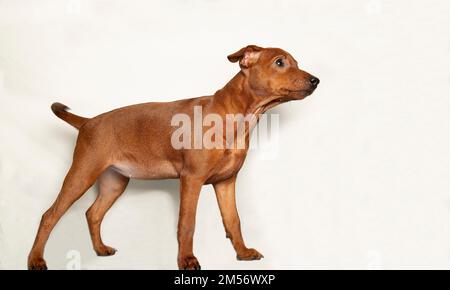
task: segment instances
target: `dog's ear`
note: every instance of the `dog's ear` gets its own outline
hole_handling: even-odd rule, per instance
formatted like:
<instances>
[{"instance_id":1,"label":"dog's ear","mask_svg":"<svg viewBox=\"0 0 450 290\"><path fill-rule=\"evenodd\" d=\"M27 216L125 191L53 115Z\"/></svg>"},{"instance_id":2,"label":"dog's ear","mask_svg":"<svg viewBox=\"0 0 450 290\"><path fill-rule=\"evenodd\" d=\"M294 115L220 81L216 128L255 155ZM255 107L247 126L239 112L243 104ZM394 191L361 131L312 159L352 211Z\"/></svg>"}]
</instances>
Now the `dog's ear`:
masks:
<instances>
[{"instance_id":1,"label":"dog's ear","mask_svg":"<svg viewBox=\"0 0 450 290\"><path fill-rule=\"evenodd\" d=\"M249 45L232 54L227 57L229 61L234 63L235 62L239 61L239 64L241 68L247 68L254 64L258 59L263 48L259 47L255 45Z\"/></svg>"}]
</instances>

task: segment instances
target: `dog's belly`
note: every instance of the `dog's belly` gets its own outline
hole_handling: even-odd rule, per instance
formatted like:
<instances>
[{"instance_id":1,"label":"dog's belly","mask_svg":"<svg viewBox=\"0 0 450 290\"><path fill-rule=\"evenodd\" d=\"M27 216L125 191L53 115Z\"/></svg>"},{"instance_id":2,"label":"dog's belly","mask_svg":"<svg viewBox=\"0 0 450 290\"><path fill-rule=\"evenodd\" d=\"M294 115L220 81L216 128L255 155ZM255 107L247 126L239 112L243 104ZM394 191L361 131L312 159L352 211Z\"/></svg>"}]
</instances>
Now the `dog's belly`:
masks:
<instances>
[{"instance_id":1,"label":"dog's belly","mask_svg":"<svg viewBox=\"0 0 450 290\"><path fill-rule=\"evenodd\" d=\"M113 166L116 171L125 176L130 178L141 179L171 179L178 178L179 175L175 167L171 162L167 161L159 161L154 164L147 166L140 165L129 162L119 162Z\"/></svg>"}]
</instances>

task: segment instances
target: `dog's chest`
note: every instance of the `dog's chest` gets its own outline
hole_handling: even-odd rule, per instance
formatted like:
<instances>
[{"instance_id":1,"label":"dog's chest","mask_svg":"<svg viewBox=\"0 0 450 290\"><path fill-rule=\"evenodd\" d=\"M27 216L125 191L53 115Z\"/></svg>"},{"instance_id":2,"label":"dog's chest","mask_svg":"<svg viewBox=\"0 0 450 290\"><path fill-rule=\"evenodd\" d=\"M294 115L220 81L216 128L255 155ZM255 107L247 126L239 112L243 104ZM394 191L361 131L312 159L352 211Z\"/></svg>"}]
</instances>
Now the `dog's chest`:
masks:
<instances>
[{"instance_id":1,"label":"dog's chest","mask_svg":"<svg viewBox=\"0 0 450 290\"><path fill-rule=\"evenodd\" d=\"M218 181L227 179L236 174L240 169L244 163L247 152L247 150L241 149L227 149L223 154L221 161L217 163L217 164L210 179L213 181Z\"/></svg>"}]
</instances>

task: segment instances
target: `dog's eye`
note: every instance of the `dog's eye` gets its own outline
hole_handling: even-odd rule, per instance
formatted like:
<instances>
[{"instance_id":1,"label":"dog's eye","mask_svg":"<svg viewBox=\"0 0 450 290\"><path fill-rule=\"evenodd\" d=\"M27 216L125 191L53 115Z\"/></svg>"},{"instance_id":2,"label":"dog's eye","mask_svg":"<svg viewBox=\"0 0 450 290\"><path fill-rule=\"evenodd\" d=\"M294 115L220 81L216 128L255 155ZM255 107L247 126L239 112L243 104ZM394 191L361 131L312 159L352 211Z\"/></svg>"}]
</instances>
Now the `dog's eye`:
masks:
<instances>
[{"instance_id":1,"label":"dog's eye","mask_svg":"<svg viewBox=\"0 0 450 290\"><path fill-rule=\"evenodd\" d=\"M275 63L278 67L283 67L284 66L284 62L283 59L280 58L276 60Z\"/></svg>"}]
</instances>

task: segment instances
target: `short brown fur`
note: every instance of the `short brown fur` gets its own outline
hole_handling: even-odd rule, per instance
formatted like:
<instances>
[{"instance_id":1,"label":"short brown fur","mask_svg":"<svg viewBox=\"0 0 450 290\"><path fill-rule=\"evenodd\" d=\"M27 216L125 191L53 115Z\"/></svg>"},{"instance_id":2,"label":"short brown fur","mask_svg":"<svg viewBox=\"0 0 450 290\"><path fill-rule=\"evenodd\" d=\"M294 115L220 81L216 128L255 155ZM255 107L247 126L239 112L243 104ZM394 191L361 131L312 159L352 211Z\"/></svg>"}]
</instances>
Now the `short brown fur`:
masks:
<instances>
[{"instance_id":1,"label":"short brown fur","mask_svg":"<svg viewBox=\"0 0 450 290\"><path fill-rule=\"evenodd\" d=\"M274 106L292 100L299 100L311 94L319 83L318 79L298 68L298 63L289 53L277 48L262 48L254 45L250 45L227 57L232 62L239 62L241 69L230 82L212 96L208 96L165 103L144 103L121 108L102 114L90 119L78 116L69 112L66 106L59 103L52 104L52 111L59 117L78 129L79 133L73 157L73 162L65 179L58 197L50 208L43 214L36 238L28 258L28 269L47 269L46 263L43 257L45 245L54 226L71 205L77 200L97 181L99 182L99 195L86 214L94 249L99 256L113 255L116 250L103 244L100 233L100 225L107 211L124 191L130 178L151 179L180 179L180 206L178 230L178 269L200 269L200 265L193 252L193 240L197 204L201 187L205 184L213 184L227 237L230 238L239 260L255 260L263 257L257 250L247 247L243 241L235 198L235 184L237 175L245 159L248 149L248 130L245 149L187 149L175 150L171 144L171 136L175 129L171 124L171 119L176 112L186 114L192 118L194 106L202 106L203 115L214 113L224 117L228 114L261 114ZM279 66L281 58L283 65Z\"/></svg>"}]
</instances>

